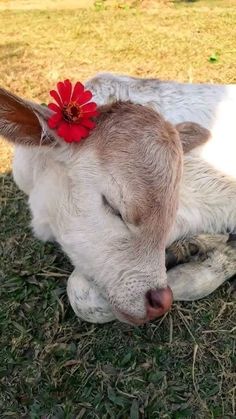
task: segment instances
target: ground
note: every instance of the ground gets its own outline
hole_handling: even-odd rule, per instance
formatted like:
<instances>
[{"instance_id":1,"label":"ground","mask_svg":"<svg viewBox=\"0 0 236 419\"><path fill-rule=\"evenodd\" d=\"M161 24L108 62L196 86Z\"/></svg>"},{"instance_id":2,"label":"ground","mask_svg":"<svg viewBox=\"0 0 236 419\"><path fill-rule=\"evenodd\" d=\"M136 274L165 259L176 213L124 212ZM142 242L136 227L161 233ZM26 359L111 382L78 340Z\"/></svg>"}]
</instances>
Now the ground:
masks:
<instances>
[{"instance_id":1,"label":"ground","mask_svg":"<svg viewBox=\"0 0 236 419\"><path fill-rule=\"evenodd\" d=\"M51 244L43 244L33 238L29 225L30 216L26 204L26 198L14 185L11 176L11 148L1 141L1 178L0 279L1 283L0 332L0 418L129 418L133 419L144 418L178 419L183 418L235 418L235 376L233 366L235 362L236 304L229 292L230 284L226 285L209 297L199 302L174 304L173 309L163 318L143 327L135 328L118 323L97 326L78 321L69 306L65 291L66 281L72 267L59 248ZM40 102L48 101L48 92L57 81L66 77L84 80L99 71L110 71L183 81L232 83L236 82L235 70L236 66L236 9L234 1L133 1L76 1L21 0L16 1L0 0L0 80L2 85L18 94Z\"/></svg>"}]
</instances>

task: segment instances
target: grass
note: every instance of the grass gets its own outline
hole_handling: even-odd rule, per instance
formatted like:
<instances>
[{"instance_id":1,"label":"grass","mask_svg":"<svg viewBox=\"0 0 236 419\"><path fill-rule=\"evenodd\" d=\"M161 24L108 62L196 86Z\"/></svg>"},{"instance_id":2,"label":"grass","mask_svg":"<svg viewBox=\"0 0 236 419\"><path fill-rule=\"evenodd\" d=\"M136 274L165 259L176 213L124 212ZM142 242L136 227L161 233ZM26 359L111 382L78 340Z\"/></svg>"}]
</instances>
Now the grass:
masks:
<instances>
[{"instance_id":1,"label":"grass","mask_svg":"<svg viewBox=\"0 0 236 419\"><path fill-rule=\"evenodd\" d=\"M9 173L11 162L11 148L1 142L1 180L0 277L1 283L0 330L0 418L129 418L133 419L144 418L179 419L186 418L235 418L235 338L236 308L227 284L207 299L189 304L175 304L171 312L163 319L139 328L134 328L118 323L99 326L78 322L69 306L65 292L66 280L72 268L60 249L51 244L42 244L33 237L29 228L29 214L26 204L26 197L16 188ZM185 81L235 83L236 53L235 47L236 27L236 9L232 1L160 2L121 2L114 7L108 2L97 2L93 9L57 10L42 10L49 2L41 0L41 10L26 10L17 2L18 9L6 10L0 12L0 84L23 96L42 102L48 101L48 90L62 77L84 80L98 71L111 71ZM210 57L217 55L217 60L209 61Z\"/></svg>"}]
</instances>

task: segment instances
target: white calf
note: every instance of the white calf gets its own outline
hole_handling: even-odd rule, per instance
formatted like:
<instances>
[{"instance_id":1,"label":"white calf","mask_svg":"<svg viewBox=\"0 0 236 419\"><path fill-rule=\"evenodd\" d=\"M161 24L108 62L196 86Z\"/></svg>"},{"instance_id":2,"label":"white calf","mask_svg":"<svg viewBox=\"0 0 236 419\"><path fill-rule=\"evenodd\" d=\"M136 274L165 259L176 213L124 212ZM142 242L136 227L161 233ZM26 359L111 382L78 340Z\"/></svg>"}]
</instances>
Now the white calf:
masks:
<instances>
[{"instance_id":1,"label":"white calf","mask_svg":"<svg viewBox=\"0 0 236 419\"><path fill-rule=\"evenodd\" d=\"M93 91L98 104L110 103L119 100L142 104L148 107L123 103L102 108L97 127L87 140L78 145L64 144L53 131L49 130L45 121L49 115L49 110L19 99L3 90L0 91L0 133L17 144L13 168L16 183L29 195L29 202L33 217L32 224L36 235L43 240L56 239L71 259L75 269L68 282L68 294L71 304L78 316L89 321L103 322L116 318L135 324L140 324L164 313L171 306L172 296L167 284L171 287L175 299L191 299L200 298L210 293L235 272L235 260L226 271L215 264L216 252L211 262L214 266L209 267L209 260L203 262L199 270L191 263L176 267L166 274L165 265L165 247L181 237L204 233L223 233L234 230L236 222L236 185L234 168L236 131L236 86L189 85L109 75L99 75L88 82L87 86ZM211 129L212 137L208 142L208 132L195 124L179 124L185 121L193 121ZM181 180L183 154L180 142L187 153L184 157L184 172ZM227 245L227 262L234 254ZM150 108L154 108L174 125L169 124L159 115ZM221 246L225 250L224 239L220 238ZM229 153L229 162L225 160Z\"/></svg>"}]
</instances>

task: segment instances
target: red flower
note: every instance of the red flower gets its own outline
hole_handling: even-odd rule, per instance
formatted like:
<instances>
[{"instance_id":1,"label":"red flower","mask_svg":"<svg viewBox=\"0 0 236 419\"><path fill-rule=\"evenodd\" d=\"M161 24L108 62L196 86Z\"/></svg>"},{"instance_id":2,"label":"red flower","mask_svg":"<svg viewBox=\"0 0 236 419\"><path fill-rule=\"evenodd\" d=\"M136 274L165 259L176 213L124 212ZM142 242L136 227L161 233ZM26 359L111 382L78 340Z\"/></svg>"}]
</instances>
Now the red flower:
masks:
<instances>
[{"instance_id":1,"label":"red flower","mask_svg":"<svg viewBox=\"0 0 236 419\"><path fill-rule=\"evenodd\" d=\"M73 89L70 80L66 80L63 82L58 82L57 85L58 92L55 90L50 91L50 94L58 104L50 103L48 106L51 110L55 112L48 120L48 124L51 129L55 129L60 137L64 138L65 141L69 143L74 142L79 142L82 138L86 138L89 134L89 131L95 127L95 123L91 118L98 115L96 103L90 101L92 97L92 93L88 90L85 90L84 86L79 82L77 82Z\"/></svg>"}]
</instances>

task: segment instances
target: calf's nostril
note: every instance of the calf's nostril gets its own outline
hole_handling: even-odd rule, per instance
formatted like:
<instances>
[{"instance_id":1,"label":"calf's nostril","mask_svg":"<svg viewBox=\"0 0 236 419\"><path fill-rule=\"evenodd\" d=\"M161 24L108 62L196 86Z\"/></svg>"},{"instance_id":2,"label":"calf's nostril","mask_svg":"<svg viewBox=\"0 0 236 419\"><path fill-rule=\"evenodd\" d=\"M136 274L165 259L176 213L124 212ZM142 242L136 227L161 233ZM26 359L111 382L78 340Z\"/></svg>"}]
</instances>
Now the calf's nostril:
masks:
<instances>
[{"instance_id":1,"label":"calf's nostril","mask_svg":"<svg viewBox=\"0 0 236 419\"><path fill-rule=\"evenodd\" d=\"M153 289L149 290L146 294L147 310L147 316L149 320L153 319L162 315L169 310L172 304L173 300L173 295L171 290L169 286L165 288L161 289Z\"/></svg>"},{"instance_id":2,"label":"calf's nostril","mask_svg":"<svg viewBox=\"0 0 236 419\"><path fill-rule=\"evenodd\" d=\"M153 290L149 290L146 295L147 301L150 306L150 307L155 308L159 308L163 306L163 304L161 296L161 292L158 291L154 289Z\"/></svg>"}]
</instances>

